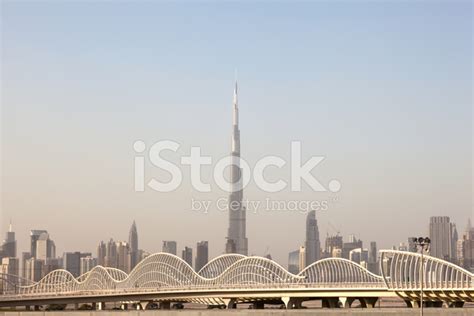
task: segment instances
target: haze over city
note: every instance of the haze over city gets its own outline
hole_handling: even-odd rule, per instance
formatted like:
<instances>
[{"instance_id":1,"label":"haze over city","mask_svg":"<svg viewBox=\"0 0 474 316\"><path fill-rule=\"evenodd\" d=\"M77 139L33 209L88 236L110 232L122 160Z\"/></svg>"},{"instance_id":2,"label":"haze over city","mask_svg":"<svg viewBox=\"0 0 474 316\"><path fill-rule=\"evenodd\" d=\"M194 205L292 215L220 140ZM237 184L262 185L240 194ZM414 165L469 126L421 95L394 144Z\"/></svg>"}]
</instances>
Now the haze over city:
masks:
<instances>
[{"instance_id":1,"label":"haze over city","mask_svg":"<svg viewBox=\"0 0 474 316\"><path fill-rule=\"evenodd\" d=\"M11 219L15 229L19 252L29 250L29 230L46 228L56 243L57 253L75 250L95 252L99 240L126 240L133 219L137 222L141 248L151 253L161 251L162 240L177 240L179 250L207 239L211 258L225 252L229 213L212 208L206 213L191 210L193 199L214 201L229 195L214 185L211 193L199 193L191 187L188 169L183 168L183 184L174 192L160 193L148 188L143 192L134 191L134 141L143 140L149 149L156 141L171 140L181 144L177 153L167 153L164 157L177 163L195 145L216 161L231 151L233 87L238 71L241 156L251 164L270 154L289 160L291 140L301 141L303 160L322 155L326 158L313 172L325 186L335 178L342 184L339 192L315 192L305 185L301 192L266 193L252 183L244 190L244 197L255 201L276 200L302 200L329 201L327 210L316 213L321 241L328 234L354 235L367 243L374 240L380 248L390 248L416 235L427 235L430 216L449 216L461 232L472 215L472 2L427 2L305 3L213 3L117 2L44 2L36 3L3 1L2 5L2 131L2 167L1 230L6 232ZM275 260L286 265L289 252L304 244L306 211L262 211L247 213L248 254L264 255L270 253ZM289 168L269 168L266 173L270 181L290 179ZM168 175L147 163L147 178L168 179ZM203 167L203 181L211 181L211 167Z\"/></svg>"}]
</instances>

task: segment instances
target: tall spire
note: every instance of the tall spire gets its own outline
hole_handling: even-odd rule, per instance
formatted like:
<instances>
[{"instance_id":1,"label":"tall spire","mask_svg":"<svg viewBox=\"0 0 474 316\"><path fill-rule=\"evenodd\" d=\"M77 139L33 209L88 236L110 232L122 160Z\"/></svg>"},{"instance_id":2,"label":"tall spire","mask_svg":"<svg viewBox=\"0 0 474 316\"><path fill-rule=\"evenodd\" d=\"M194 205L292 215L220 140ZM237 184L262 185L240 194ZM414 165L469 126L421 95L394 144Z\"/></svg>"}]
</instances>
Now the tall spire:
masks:
<instances>
[{"instance_id":1,"label":"tall spire","mask_svg":"<svg viewBox=\"0 0 474 316\"><path fill-rule=\"evenodd\" d=\"M10 218L9 228L9 232L12 232L13 231L12 226L12 221Z\"/></svg>"},{"instance_id":2,"label":"tall spire","mask_svg":"<svg viewBox=\"0 0 474 316\"><path fill-rule=\"evenodd\" d=\"M238 126L239 125L239 121L238 104L238 88L237 79L235 82L233 98L233 124L234 126Z\"/></svg>"},{"instance_id":3,"label":"tall spire","mask_svg":"<svg viewBox=\"0 0 474 316\"><path fill-rule=\"evenodd\" d=\"M231 152L232 162L230 178L231 186L231 191L229 199L229 224L226 247L226 253L238 253L247 255L248 251L248 242L246 236L246 212L245 207L242 206L243 194L242 179L242 170L240 167L240 138L239 121L238 98L238 89L237 80L235 80L233 99L233 118L232 141L232 145Z\"/></svg>"},{"instance_id":4,"label":"tall spire","mask_svg":"<svg viewBox=\"0 0 474 316\"><path fill-rule=\"evenodd\" d=\"M130 270L134 268L139 261L138 235L137 230L137 229L135 220L133 220L133 222L130 228L129 233L129 242L131 259L130 266Z\"/></svg>"}]
</instances>

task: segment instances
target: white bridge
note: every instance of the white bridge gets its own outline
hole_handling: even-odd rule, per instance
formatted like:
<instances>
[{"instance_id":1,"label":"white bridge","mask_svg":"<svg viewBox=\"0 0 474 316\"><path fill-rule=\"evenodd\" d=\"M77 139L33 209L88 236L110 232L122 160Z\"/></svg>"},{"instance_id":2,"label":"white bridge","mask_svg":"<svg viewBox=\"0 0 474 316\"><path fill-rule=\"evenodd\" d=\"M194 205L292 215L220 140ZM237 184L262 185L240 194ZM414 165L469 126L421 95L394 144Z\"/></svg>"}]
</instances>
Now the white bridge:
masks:
<instances>
[{"instance_id":1,"label":"white bridge","mask_svg":"<svg viewBox=\"0 0 474 316\"><path fill-rule=\"evenodd\" d=\"M234 254L222 255L212 260L198 272L177 256L165 253L154 254L144 259L128 274L120 270L98 266L76 279L67 270L54 270L38 282L30 285L20 286L11 281L11 276L4 276L8 286L0 297L0 307L13 306L35 306L53 304L70 304L89 303L99 308L106 302L134 303L139 308L143 308L150 303L158 303L163 308L169 308L171 302L182 303L191 302L205 304L209 306L233 308L240 303L252 303L257 308L262 308L265 303L284 304L286 308L296 308L301 307L302 302L309 300L322 300L324 307L350 307L355 300L359 301L362 307L374 307L379 298L388 297L400 297L410 306L419 305L422 282L424 291L424 303L430 306L441 306L445 304L451 307L461 307L465 302L474 302L474 274L451 263L428 256L424 256L424 274L421 278L421 254L388 250L382 250L380 263L381 275L374 274L354 262L340 258L329 258L317 261L296 275L291 273L274 261L260 257L250 257Z\"/></svg>"}]
</instances>

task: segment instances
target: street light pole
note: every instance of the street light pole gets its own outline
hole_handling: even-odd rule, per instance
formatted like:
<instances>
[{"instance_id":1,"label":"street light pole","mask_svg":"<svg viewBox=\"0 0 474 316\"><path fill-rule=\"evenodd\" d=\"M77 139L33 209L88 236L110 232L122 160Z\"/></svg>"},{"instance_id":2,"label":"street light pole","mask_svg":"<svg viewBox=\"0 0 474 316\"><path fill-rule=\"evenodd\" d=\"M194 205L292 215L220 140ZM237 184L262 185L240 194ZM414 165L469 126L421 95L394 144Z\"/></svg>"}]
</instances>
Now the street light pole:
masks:
<instances>
[{"instance_id":1,"label":"street light pole","mask_svg":"<svg viewBox=\"0 0 474 316\"><path fill-rule=\"evenodd\" d=\"M420 248L421 252L421 273L420 279L421 283L420 290L420 315L423 316L424 310L423 302L424 300L424 287L423 289L424 283L424 251L429 249L430 242L431 242L429 238L428 237L422 238L424 237L421 237L417 238L413 238L413 241L417 248Z\"/></svg>"}]
</instances>

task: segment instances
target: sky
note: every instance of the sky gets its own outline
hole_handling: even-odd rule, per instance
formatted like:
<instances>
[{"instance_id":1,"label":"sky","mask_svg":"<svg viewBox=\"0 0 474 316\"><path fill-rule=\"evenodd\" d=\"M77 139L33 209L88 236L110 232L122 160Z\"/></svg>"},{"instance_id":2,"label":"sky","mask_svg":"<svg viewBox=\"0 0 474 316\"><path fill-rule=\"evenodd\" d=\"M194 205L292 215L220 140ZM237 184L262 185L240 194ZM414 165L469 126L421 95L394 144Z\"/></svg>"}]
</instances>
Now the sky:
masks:
<instances>
[{"instance_id":1,"label":"sky","mask_svg":"<svg viewBox=\"0 0 474 316\"><path fill-rule=\"evenodd\" d=\"M313 172L325 186L333 178L341 182L340 192L314 192L306 185L301 192L266 193L251 183L243 195L254 201L328 201L328 209L317 213L322 245L327 234L355 235L366 243L376 239L380 248L389 248L415 235L427 235L429 216L448 215L462 233L469 217L473 217L472 128L472 1L316 1L302 2L278 1L180 2L156 1L5 1L1 1L1 234L12 220L19 244L19 252L28 250L29 229L47 229L59 251L95 251L99 240L126 240L133 219L137 223L140 248L153 253L161 250L161 240L178 240L178 250L208 239L211 258L224 252L228 213L212 208L206 213L192 210L192 200L215 202L227 194L213 185L212 193L199 193L190 185L189 170L183 167L183 184L173 192L163 193L147 188L144 193L134 191L134 141L143 139L148 149L159 140L172 140L180 144L178 152L166 155L172 162L189 153L191 146L201 146L201 152L216 160L229 154L232 126L232 92L237 68L242 156L251 164L269 154L289 160L291 140L301 141L303 157L324 156L324 161ZM279 263L286 264L288 253L304 243L304 211L259 211L247 214L249 253L259 255L271 254ZM289 179L289 168L269 167L266 173L270 180ZM166 175L146 159L146 178L166 179ZM203 179L209 180L212 168L203 168Z\"/></svg>"}]
</instances>

